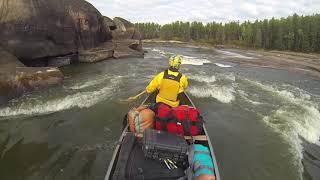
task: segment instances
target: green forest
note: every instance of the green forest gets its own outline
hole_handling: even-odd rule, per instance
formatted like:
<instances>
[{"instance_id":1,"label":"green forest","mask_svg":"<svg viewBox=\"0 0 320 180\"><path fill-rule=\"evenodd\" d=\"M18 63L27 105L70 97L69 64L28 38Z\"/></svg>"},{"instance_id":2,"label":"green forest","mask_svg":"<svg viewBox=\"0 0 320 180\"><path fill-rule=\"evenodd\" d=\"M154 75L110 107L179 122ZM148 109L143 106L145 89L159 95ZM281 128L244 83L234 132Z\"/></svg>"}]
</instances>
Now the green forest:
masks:
<instances>
[{"instance_id":1,"label":"green forest","mask_svg":"<svg viewBox=\"0 0 320 180\"><path fill-rule=\"evenodd\" d=\"M234 45L244 47L294 51L307 52L320 52L320 14L318 14L307 16L300 16L295 14L286 18L277 19L273 18L271 19L257 20L254 22L246 21L242 23L236 22L222 23L212 22L208 23L196 22L184 22L178 21L170 24L160 25L156 23L136 23L135 25L142 34L144 39L149 39L176 40L190 42L197 42L208 43L214 45Z\"/></svg>"}]
</instances>

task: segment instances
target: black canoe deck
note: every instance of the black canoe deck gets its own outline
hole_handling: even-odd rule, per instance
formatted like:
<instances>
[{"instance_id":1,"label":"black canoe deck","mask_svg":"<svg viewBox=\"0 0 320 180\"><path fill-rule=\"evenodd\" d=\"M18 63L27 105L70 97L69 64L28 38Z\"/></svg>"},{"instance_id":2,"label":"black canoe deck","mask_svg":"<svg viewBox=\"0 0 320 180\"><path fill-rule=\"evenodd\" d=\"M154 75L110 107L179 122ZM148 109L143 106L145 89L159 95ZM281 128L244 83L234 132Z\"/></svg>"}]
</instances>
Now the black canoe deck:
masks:
<instances>
[{"instance_id":1,"label":"black canoe deck","mask_svg":"<svg viewBox=\"0 0 320 180\"><path fill-rule=\"evenodd\" d=\"M137 147L139 146L138 140L135 140L136 143L132 147L128 147L129 143L123 141L128 141L129 129L127 125L126 127L121 135L119 139L119 142L115 149L106 174L105 179L106 180L111 180L115 172L116 167L119 161L119 163L121 163L123 158L119 157L120 151L128 151L128 148L131 152L131 153L135 155L130 155L131 161L133 156L134 158L133 162L134 161L141 161L144 167L145 168L146 168L148 173L152 175L153 170L159 166L155 162L155 161L144 158L142 152L141 147ZM204 124L203 129L204 135L206 138L206 140L197 141L196 139L195 143L202 144L208 147L209 147L213 161L215 169L216 180L220 180L220 176L216 159L211 142ZM195 106L187 94L183 94L183 95L179 97L180 101L180 105L181 104L192 106L195 107ZM155 102L156 94L152 94L146 98L143 102L142 105L146 105L151 104ZM151 179L162 179L164 178L158 177L154 177ZM181 173L179 172L173 172L168 170L168 173ZM166 178L166 180L168 180L171 178ZM133 179L135 178L131 178L129 179ZM148 177L150 177L149 174Z\"/></svg>"}]
</instances>

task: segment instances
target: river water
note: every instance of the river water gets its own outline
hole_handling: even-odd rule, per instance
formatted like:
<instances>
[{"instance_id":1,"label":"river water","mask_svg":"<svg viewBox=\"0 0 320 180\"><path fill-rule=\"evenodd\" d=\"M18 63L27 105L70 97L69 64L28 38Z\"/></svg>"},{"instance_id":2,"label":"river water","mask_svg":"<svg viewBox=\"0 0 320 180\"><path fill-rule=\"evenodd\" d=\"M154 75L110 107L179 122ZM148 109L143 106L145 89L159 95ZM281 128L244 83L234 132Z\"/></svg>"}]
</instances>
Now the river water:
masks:
<instances>
[{"instance_id":1,"label":"river water","mask_svg":"<svg viewBox=\"0 0 320 180\"><path fill-rule=\"evenodd\" d=\"M189 87L188 92L196 105L200 108L206 120L208 130L213 143L223 180L285 180L297 180L306 179L301 161L303 157L303 150L302 141L319 145L320 129L320 81L306 75L280 70L255 67L250 67L228 62L229 59L257 59L259 55L244 52L240 54L226 50L210 50L186 47L154 46L148 46L146 55L144 59L131 58L118 60L110 60L94 64L79 64L61 68L66 77L62 86L39 92L34 92L13 100L7 105L0 107L0 180L25 179L29 180L46 179L103 179L114 148L121 132L123 117L130 107L139 104L139 102L128 104L121 101L129 96L134 95L143 89L153 76L167 67L167 56L173 54L183 54L183 65L181 70L189 79Z\"/></svg>"}]
</instances>

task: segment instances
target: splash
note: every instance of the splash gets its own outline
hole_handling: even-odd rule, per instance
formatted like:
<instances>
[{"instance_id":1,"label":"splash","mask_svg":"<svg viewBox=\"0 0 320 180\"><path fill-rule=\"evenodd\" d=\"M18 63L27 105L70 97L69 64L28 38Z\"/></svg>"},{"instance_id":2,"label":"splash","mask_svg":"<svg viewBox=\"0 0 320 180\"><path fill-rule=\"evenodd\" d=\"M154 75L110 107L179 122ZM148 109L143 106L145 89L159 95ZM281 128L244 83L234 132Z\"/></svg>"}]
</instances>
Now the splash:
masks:
<instances>
[{"instance_id":1,"label":"splash","mask_svg":"<svg viewBox=\"0 0 320 180\"><path fill-rule=\"evenodd\" d=\"M210 97L214 98L223 103L230 103L235 99L234 94L234 88L232 87L222 86L210 85L206 85L208 86L200 87L191 87L189 91L193 96L201 98L206 98Z\"/></svg>"},{"instance_id":2,"label":"splash","mask_svg":"<svg viewBox=\"0 0 320 180\"><path fill-rule=\"evenodd\" d=\"M216 78L213 74L213 76L199 75L188 75L188 78L199 82L211 83L216 82Z\"/></svg>"}]
</instances>

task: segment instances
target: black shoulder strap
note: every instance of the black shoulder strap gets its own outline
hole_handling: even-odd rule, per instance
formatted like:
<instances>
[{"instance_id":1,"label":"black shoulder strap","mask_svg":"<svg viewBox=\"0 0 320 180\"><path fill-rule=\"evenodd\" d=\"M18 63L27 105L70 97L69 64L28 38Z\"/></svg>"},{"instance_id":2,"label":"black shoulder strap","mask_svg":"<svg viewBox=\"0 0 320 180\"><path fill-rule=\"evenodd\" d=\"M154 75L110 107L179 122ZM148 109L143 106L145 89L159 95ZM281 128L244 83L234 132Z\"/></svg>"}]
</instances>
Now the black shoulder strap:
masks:
<instances>
[{"instance_id":1,"label":"black shoulder strap","mask_svg":"<svg viewBox=\"0 0 320 180\"><path fill-rule=\"evenodd\" d=\"M182 79L182 75L179 71L179 73L177 76L171 75L169 75L168 70L166 70L165 69L163 78L166 79L170 79L175 81L180 82L181 77Z\"/></svg>"},{"instance_id":2,"label":"black shoulder strap","mask_svg":"<svg viewBox=\"0 0 320 180\"><path fill-rule=\"evenodd\" d=\"M180 72L176 78L176 80L180 82L181 78L182 78L182 74Z\"/></svg>"},{"instance_id":3,"label":"black shoulder strap","mask_svg":"<svg viewBox=\"0 0 320 180\"><path fill-rule=\"evenodd\" d=\"M164 77L162 78L167 79L168 79L169 73L168 75L168 70L165 70L164 73Z\"/></svg>"}]
</instances>

